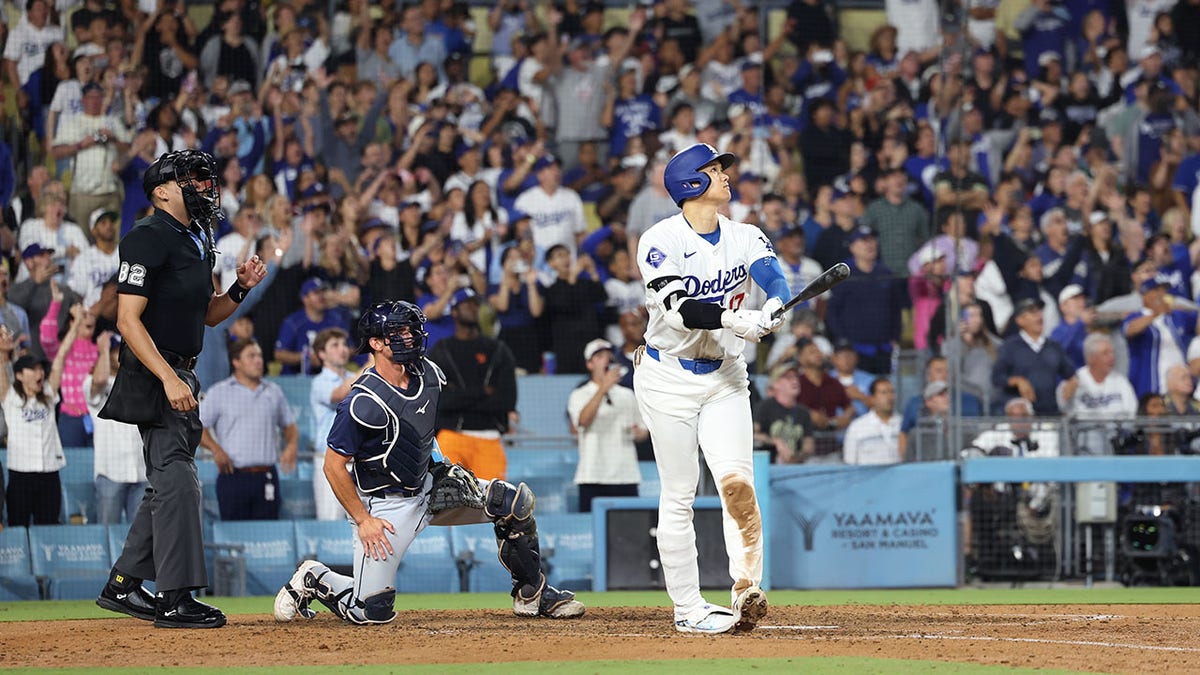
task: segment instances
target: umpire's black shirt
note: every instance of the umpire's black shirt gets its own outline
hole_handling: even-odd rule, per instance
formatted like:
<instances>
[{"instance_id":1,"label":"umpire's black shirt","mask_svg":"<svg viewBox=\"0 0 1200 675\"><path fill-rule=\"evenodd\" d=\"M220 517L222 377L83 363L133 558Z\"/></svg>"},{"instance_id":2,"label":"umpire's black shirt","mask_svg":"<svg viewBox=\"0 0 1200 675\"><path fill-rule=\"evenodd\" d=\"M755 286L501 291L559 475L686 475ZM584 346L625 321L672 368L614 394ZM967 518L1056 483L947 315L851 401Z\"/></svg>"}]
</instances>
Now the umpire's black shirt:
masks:
<instances>
[{"instance_id":1,"label":"umpire's black shirt","mask_svg":"<svg viewBox=\"0 0 1200 675\"><path fill-rule=\"evenodd\" d=\"M146 297L148 304L141 318L150 336L160 351L169 351L186 358L197 356L202 349L204 320L214 290L212 277L213 257L203 232L198 229L189 229L164 210L156 209L151 215L137 222L132 230L121 240L119 248L120 265L118 277L118 292Z\"/></svg>"}]
</instances>

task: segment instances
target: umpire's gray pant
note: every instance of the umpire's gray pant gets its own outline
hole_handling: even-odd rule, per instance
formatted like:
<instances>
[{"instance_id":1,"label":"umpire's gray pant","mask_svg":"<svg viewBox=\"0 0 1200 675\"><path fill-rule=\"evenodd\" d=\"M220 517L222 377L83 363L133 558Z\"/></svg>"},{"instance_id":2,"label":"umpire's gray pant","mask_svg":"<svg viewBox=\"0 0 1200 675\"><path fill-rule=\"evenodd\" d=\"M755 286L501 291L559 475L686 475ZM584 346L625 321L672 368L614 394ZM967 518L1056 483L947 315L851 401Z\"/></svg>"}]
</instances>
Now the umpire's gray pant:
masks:
<instances>
[{"instance_id":1,"label":"umpire's gray pant","mask_svg":"<svg viewBox=\"0 0 1200 675\"><path fill-rule=\"evenodd\" d=\"M195 464L195 452L203 433L198 408L186 413L168 409L163 412L164 427L138 425L144 444L144 455L149 485L132 524L121 555L114 565L116 570L130 577L156 581L156 591L204 588L208 583L203 544L201 505L201 487ZM198 394L199 386L194 372L176 369L176 373L189 385L194 395Z\"/></svg>"}]
</instances>

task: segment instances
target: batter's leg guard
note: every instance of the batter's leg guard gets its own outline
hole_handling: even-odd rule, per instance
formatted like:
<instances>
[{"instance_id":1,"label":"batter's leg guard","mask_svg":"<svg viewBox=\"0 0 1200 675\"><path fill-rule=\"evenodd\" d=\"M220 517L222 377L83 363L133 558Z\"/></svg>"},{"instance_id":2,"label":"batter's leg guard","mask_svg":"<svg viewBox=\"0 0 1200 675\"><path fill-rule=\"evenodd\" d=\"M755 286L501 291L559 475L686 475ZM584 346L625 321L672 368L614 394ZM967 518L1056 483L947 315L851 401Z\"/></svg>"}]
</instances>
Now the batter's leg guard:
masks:
<instances>
[{"instance_id":1,"label":"batter's leg guard","mask_svg":"<svg viewBox=\"0 0 1200 675\"><path fill-rule=\"evenodd\" d=\"M575 600L572 592L558 590L548 584L542 571L536 521L533 515L535 497L524 482L515 487L505 481L495 480L489 486L485 504L485 513L493 519L499 551L497 556L513 577L514 614L525 617L546 616L556 618L578 617L584 613L584 606Z\"/></svg>"}]
</instances>

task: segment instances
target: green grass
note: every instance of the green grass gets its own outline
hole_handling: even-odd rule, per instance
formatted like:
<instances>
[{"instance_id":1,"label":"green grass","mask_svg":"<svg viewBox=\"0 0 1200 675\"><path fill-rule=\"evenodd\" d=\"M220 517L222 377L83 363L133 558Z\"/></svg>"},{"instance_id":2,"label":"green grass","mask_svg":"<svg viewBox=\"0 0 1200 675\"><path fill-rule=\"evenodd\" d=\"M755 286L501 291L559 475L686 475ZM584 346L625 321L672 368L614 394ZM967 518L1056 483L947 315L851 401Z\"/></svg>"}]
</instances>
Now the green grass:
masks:
<instances>
[{"instance_id":1,"label":"green grass","mask_svg":"<svg viewBox=\"0 0 1200 675\"><path fill-rule=\"evenodd\" d=\"M1040 675L1074 672L1059 670L1040 670L971 664L858 657L799 657L791 658L668 660L660 661L614 661L522 662L519 668L521 673L553 673L557 675L589 675L595 673L635 673L652 672L656 675L695 675L699 673L803 673L811 675L875 674L960 673L989 675L999 673L1007 675L1036 673ZM326 675L338 673L377 673L400 672L419 675L478 675L498 668L496 664L407 664L391 666L370 665L354 666L295 666L245 669L193 668L175 668L171 672L189 675L227 674L242 671L265 675ZM67 673L73 675L84 672L108 675L143 673L158 675L162 669L71 669L49 670L23 669L6 670L5 673Z\"/></svg>"},{"instance_id":2,"label":"green grass","mask_svg":"<svg viewBox=\"0 0 1200 675\"><path fill-rule=\"evenodd\" d=\"M1108 588L1086 589L973 589L952 589L776 591L770 594L772 605L827 606L852 604L863 605L990 605L1117 604L1200 604L1200 588ZM75 619L111 618L116 615L99 608L91 601L0 602L0 622ZM396 596L397 611L421 609L507 609L511 602L507 594L485 593L481 594L410 594ZM668 601L665 592L633 592L617 591L604 593L579 593L580 600L592 607L647 606L667 607ZM230 614L268 614L271 610L271 597L237 597L205 599ZM710 597L720 597L715 590Z\"/></svg>"}]
</instances>

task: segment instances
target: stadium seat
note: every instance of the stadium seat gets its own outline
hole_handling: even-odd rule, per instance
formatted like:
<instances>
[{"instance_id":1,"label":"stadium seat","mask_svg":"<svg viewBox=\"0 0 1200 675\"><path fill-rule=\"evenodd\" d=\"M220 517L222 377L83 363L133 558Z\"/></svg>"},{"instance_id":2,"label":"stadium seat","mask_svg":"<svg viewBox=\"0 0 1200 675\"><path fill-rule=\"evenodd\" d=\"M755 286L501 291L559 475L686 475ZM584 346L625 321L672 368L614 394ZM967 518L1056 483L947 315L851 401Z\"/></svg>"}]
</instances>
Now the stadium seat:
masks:
<instances>
[{"instance_id":1,"label":"stadium seat","mask_svg":"<svg viewBox=\"0 0 1200 675\"><path fill-rule=\"evenodd\" d=\"M110 557L114 565L124 550L124 544L130 528L130 523L120 523L107 525L107 534ZM155 588L154 580L143 580L143 586L153 593Z\"/></svg>"},{"instance_id":2,"label":"stadium seat","mask_svg":"<svg viewBox=\"0 0 1200 675\"><path fill-rule=\"evenodd\" d=\"M353 531L348 521L344 520L321 521L315 520L296 520L295 525L295 534L299 559L315 559L331 566L351 566L353 562Z\"/></svg>"},{"instance_id":3,"label":"stadium seat","mask_svg":"<svg viewBox=\"0 0 1200 675\"><path fill-rule=\"evenodd\" d=\"M210 481L201 480L202 499L201 497L202 515L203 519L208 522L220 520L220 513L216 490L216 482L215 477Z\"/></svg>"},{"instance_id":4,"label":"stadium seat","mask_svg":"<svg viewBox=\"0 0 1200 675\"><path fill-rule=\"evenodd\" d=\"M517 410L520 415L520 422L517 430L519 435L566 438L571 436L566 411L566 403L570 393L586 378L581 375L530 375L517 378L518 392Z\"/></svg>"},{"instance_id":5,"label":"stadium seat","mask_svg":"<svg viewBox=\"0 0 1200 675\"><path fill-rule=\"evenodd\" d=\"M111 567L107 529L104 525L74 525L70 526L34 526L29 529L29 542L32 553L32 571L44 588L44 597L48 599L81 599L94 598L106 581Z\"/></svg>"},{"instance_id":6,"label":"stadium seat","mask_svg":"<svg viewBox=\"0 0 1200 675\"><path fill-rule=\"evenodd\" d=\"M94 450L90 447L81 447L79 448L64 448L64 454L66 461L66 465L60 472L60 479L63 483L70 482L92 482L94 478Z\"/></svg>"},{"instance_id":7,"label":"stadium seat","mask_svg":"<svg viewBox=\"0 0 1200 675\"><path fill-rule=\"evenodd\" d=\"M594 572L593 519L591 515L578 513L546 514L539 512L537 517L540 546L543 558L550 569L549 580L552 585L576 591L591 590Z\"/></svg>"},{"instance_id":8,"label":"stadium seat","mask_svg":"<svg viewBox=\"0 0 1200 675\"><path fill-rule=\"evenodd\" d=\"M307 421L310 415L310 403L309 398L312 377L293 375L267 377L271 381L278 385L282 390L288 403L291 407L297 421L300 433L299 450L302 454L309 452L312 447L309 425Z\"/></svg>"},{"instance_id":9,"label":"stadium seat","mask_svg":"<svg viewBox=\"0 0 1200 675\"><path fill-rule=\"evenodd\" d=\"M62 522L79 524L94 523L96 519L95 486L90 474L90 467L88 479L81 481L72 481L62 480L63 499L62 503L63 517Z\"/></svg>"},{"instance_id":10,"label":"stadium seat","mask_svg":"<svg viewBox=\"0 0 1200 675\"><path fill-rule=\"evenodd\" d=\"M639 469L641 476L641 480L639 484L639 496L644 497L658 497L661 492L661 483L657 468L656 463L652 461L639 461Z\"/></svg>"},{"instance_id":11,"label":"stadium seat","mask_svg":"<svg viewBox=\"0 0 1200 675\"><path fill-rule=\"evenodd\" d=\"M516 446L508 450L506 454L507 462L506 479L512 482L527 481L533 477L560 477L573 480L578 460L578 452L575 448L535 449Z\"/></svg>"},{"instance_id":12,"label":"stadium seat","mask_svg":"<svg viewBox=\"0 0 1200 675\"><path fill-rule=\"evenodd\" d=\"M38 582L32 571L32 558L27 529L23 527L11 527L0 530L0 602L40 599Z\"/></svg>"},{"instance_id":13,"label":"stadium seat","mask_svg":"<svg viewBox=\"0 0 1200 675\"><path fill-rule=\"evenodd\" d=\"M536 498L536 512L539 518L544 514L565 514L571 511L574 504L576 512L578 505L578 490L572 479L561 476L546 476L533 476L522 479L533 492Z\"/></svg>"},{"instance_id":14,"label":"stadium seat","mask_svg":"<svg viewBox=\"0 0 1200 675\"><path fill-rule=\"evenodd\" d=\"M493 525L481 524L450 527L453 555L459 569L466 567L468 580L467 592L510 592L512 588L512 577L500 563L497 556L496 540Z\"/></svg>"},{"instance_id":15,"label":"stadium seat","mask_svg":"<svg viewBox=\"0 0 1200 675\"><path fill-rule=\"evenodd\" d=\"M240 555L245 559L246 587L248 595L274 595L295 571L297 559L294 525L291 521L218 521L213 524L213 542L217 544L233 544L245 547Z\"/></svg>"},{"instance_id":16,"label":"stadium seat","mask_svg":"<svg viewBox=\"0 0 1200 675\"><path fill-rule=\"evenodd\" d=\"M396 580L396 590L400 593L450 593L459 591L459 578L455 559L452 553L450 533L443 527L428 527L419 534L405 553L401 561Z\"/></svg>"},{"instance_id":17,"label":"stadium seat","mask_svg":"<svg viewBox=\"0 0 1200 675\"><path fill-rule=\"evenodd\" d=\"M281 502L280 518L294 520L313 519L316 515L316 508L312 481L293 478L282 478L280 482Z\"/></svg>"}]
</instances>

